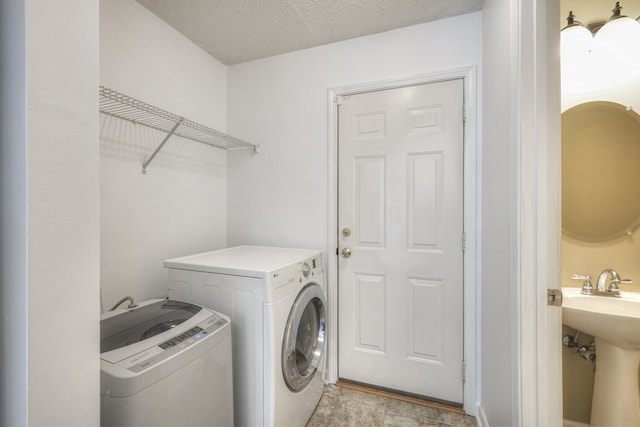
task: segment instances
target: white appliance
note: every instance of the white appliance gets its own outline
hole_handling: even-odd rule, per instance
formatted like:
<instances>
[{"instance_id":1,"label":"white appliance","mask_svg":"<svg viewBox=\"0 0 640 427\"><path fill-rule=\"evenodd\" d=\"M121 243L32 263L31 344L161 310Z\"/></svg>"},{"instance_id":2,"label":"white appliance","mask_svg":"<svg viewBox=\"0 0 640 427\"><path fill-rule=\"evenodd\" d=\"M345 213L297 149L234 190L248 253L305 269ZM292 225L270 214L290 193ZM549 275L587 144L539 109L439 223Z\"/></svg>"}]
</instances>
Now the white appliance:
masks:
<instances>
[{"instance_id":1,"label":"white appliance","mask_svg":"<svg viewBox=\"0 0 640 427\"><path fill-rule=\"evenodd\" d=\"M323 393L322 367L327 315L324 291L325 276L322 252L315 250L246 246L240 246L164 261L169 271L169 294L171 298L195 302L229 314L232 320L234 367L234 405L236 425L241 427L258 426L305 426Z\"/></svg>"},{"instance_id":2,"label":"white appliance","mask_svg":"<svg viewBox=\"0 0 640 427\"><path fill-rule=\"evenodd\" d=\"M213 426L228 427L233 425L233 398L230 319L226 316L190 303L163 299L144 301L136 308L109 312L101 317L101 425L122 427L135 426Z\"/></svg>"}]
</instances>

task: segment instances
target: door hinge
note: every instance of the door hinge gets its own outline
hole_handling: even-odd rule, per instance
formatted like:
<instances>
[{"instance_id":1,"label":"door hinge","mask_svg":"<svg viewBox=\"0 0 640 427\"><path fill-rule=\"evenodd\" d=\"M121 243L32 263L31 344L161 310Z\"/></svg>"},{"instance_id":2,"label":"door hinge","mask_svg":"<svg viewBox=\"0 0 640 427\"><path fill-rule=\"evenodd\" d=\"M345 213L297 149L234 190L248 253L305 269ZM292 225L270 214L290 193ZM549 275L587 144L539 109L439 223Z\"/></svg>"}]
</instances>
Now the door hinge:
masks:
<instances>
[{"instance_id":1,"label":"door hinge","mask_svg":"<svg viewBox=\"0 0 640 427\"><path fill-rule=\"evenodd\" d=\"M466 123L466 104L463 103L462 110L462 115L463 123Z\"/></svg>"},{"instance_id":2,"label":"door hinge","mask_svg":"<svg viewBox=\"0 0 640 427\"><path fill-rule=\"evenodd\" d=\"M462 363L462 378L463 384L466 380L466 361L463 360Z\"/></svg>"},{"instance_id":3,"label":"door hinge","mask_svg":"<svg viewBox=\"0 0 640 427\"><path fill-rule=\"evenodd\" d=\"M466 250L466 234L464 231L462 234L462 251L465 252Z\"/></svg>"}]
</instances>

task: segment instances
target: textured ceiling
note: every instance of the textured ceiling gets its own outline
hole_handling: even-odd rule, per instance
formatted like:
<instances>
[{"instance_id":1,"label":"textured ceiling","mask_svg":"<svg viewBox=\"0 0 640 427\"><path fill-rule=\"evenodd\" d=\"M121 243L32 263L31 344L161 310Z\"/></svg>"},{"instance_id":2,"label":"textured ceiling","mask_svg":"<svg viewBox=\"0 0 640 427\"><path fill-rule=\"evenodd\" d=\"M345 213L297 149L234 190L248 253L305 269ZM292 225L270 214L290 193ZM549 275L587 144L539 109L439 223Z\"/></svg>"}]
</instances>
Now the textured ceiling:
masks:
<instances>
[{"instance_id":1,"label":"textured ceiling","mask_svg":"<svg viewBox=\"0 0 640 427\"><path fill-rule=\"evenodd\" d=\"M483 0L136 0L141 4L221 62L230 65L357 37L473 12L481 9Z\"/></svg>"}]
</instances>

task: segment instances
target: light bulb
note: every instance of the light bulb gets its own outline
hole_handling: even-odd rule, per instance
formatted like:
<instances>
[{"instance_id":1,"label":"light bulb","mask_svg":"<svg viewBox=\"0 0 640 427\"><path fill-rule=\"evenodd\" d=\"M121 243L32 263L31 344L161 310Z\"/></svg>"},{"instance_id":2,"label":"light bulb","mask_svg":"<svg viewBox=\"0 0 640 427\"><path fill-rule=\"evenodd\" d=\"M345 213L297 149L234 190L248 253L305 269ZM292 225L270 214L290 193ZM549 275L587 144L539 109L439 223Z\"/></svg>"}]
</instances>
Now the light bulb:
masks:
<instances>
[{"instance_id":1,"label":"light bulb","mask_svg":"<svg viewBox=\"0 0 640 427\"><path fill-rule=\"evenodd\" d=\"M562 87L564 92L571 93L580 93L592 89L595 82L593 80L591 52L593 41L593 37L590 31L581 25L573 25L567 27L561 31L561 67Z\"/></svg>"},{"instance_id":2,"label":"light bulb","mask_svg":"<svg viewBox=\"0 0 640 427\"><path fill-rule=\"evenodd\" d=\"M605 68L609 79L620 81L625 81L633 78L637 78L640 72L640 23L631 18L625 17L620 17L606 23L596 34L593 41L592 51L595 59L600 66Z\"/></svg>"}]
</instances>

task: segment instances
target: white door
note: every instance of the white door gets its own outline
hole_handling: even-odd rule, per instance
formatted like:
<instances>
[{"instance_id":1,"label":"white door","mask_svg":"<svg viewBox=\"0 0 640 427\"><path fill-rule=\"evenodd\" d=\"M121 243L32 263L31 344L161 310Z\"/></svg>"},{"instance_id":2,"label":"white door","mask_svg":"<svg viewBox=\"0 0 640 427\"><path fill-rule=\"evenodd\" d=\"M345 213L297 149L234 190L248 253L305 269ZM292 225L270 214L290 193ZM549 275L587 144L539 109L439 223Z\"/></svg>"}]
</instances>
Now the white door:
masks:
<instances>
[{"instance_id":1,"label":"white door","mask_svg":"<svg viewBox=\"0 0 640 427\"><path fill-rule=\"evenodd\" d=\"M343 96L338 108L339 204L338 221L339 231L339 378L454 402L462 402L463 392L463 79Z\"/></svg>"}]
</instances>

